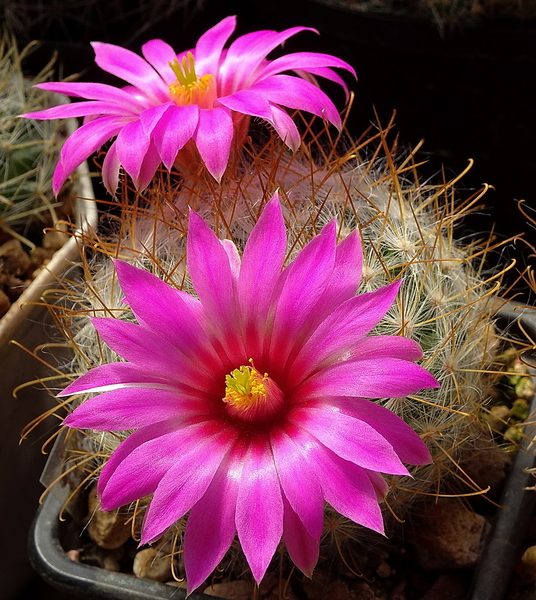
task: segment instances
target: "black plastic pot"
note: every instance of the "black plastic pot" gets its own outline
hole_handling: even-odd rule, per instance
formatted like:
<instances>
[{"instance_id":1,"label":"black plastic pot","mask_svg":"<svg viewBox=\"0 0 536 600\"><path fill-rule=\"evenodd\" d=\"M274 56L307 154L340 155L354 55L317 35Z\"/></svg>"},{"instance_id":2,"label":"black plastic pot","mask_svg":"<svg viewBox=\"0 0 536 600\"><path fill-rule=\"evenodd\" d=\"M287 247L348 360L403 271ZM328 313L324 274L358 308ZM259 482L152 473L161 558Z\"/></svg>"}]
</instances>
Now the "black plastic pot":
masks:
<instances>
[{"instance_id":1,"label":"black plastic pot","mask_svg":"<svg viewBox=\"0 0 536 600\"><path fill-rule=\"evenodd\" d=\"M519 558L519 552L536 503L536 491L525 489L535 483L534 477L528 470L535 466L535 453L536 447L533 442L536 437L536 394L534 394L530 405L528 423L524 429L524 438L516 455L499 503L502 508L498 510L489 538L479 562L473 581L473 586L470 600L502 600L507 592L514 566ZM536 340L536 309L510 302L498 312L499 319L511 325L517 324L532 340ZM524 353L523 359L531 368L533 379L536 374L536 353ZM536 598L536 587L532 596Z\"/></svg>"},{"instance_id":2,"label":"black plastic pot","mask_svg":"<svg viewBox=\"0 0 536 600\"><path fill-rule=\"evenodd\" d=\"M161 583L140 578L127 574L113 572L71 560L61 547L58 535L60 502L50 493L37 513L30 535L29 546L31 563L35 569L47 583L78 598L106 600L185 600L187 591ZM189 596L189 600L214 600L214 596L194 592Z\"/></svg>"},{"instance_id":3,"label":"black plastic pot","mask_svg":"<svg viewBox=\"0 0 536 600\"><path fill-rule=\"evenodd\" d=\"M57 588L81 598L112 600L185 600L186 591L126 574L112 572L73 561L67 557L60 544L58 535L60 502L50 494L38 511L30 537L30 557L32 564L45 581ZM534 484L534 477L526 471L535 465L535 449L530 442L536 435L536 422L525 427L525 440L517 453L500 501L502 509L498 510L487 544L475 573L470 600L504 600L514 566L518 559L521 545L536 502L536 492L524 489ZM509 303L498 312L498 320L510 330L518 324L532 339L536 339L536 310L516 303ZM536 355L525 354L524 359L533 369L536 376ZM193 592L189 600L208 600L215 597ZM530 415L536 415L536 393L531 402Z\"/></svg>"}]
</instances>

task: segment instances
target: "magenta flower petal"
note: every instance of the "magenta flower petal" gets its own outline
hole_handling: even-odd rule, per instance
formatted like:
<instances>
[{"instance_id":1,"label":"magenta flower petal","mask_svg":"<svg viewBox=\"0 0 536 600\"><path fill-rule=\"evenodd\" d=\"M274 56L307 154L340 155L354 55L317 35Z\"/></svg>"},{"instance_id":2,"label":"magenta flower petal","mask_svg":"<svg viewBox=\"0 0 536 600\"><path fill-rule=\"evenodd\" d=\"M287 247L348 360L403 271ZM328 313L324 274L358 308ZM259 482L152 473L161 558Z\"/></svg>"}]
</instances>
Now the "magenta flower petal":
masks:
<instances>
[{"instance_id":1,"label":"magenta flower petal","mask_svg":"<svg viewBox=\"0 0 536 600\"><path fill-rule=\"evenodd\" d=\"M109 507L121 506L126 505L150 494L154 493L163 476L174 466L176 460L173 454L169 452L169 447L174 442L178 446L188 430L188 426L178 430L175 423L170 431L135 447L128 455L121 457L120 461L107 480L101 496L101 506L104 511ZM150 469L145 466L148 455L152 464ZM159 423L162 429L169 425L172 421L165 423Z\"/></svg>"},{"instance_id":2,"label":"magenta flower petal","mask_svg":"<svg viewBox=\"0 0 536 600\"><path fill-rule=\"evenodd\" d=\"M103 506L109 506L125 505L154 492L162 478L175 463L175 458L169 451L170 444L174 442L178 446L188 429L188 425L181 429L177 429L176 423L172 430L135 447L127 455L122 457L107 480L102 499ZM151 456L151 469L144 468L147 456ZM161 424L162 430L171 422Z\"/></svg>"},{"instance_id":3,"label":"magenta flower petal","mask_svg":"<svg viewBox=\"0 0 536 600\"><path fill-rule=\"evenodd\" d=\"M272 114L271 122L274 128L283 141L292 151L296 151L299 147L301 143L301 138L298 130L294 122L285 111L274 105L271 106Z\"/></svg>"},{"instance_id":4,"label":"magenta flower petal","mask_svg":"<svg viewBox=\"0 0 536 600\"><path fill-rule=\"evenodd\" d=\"M332 313L336 309L345 301L354 298L358 288L361 276L363 258L361 246L357 232L353 232L337 245L333 268L325 285L324 291L316 303L315 312L318 316L317 321ZM311 329L315 328L318 322L310 322Z\"/></svg>"},{"instance_id":5,"label":"magenta flower petal","mask_svg":"<svg viewBox=\"0 0 536 600\"><path fill-rule=\"evenodd\" d=\"M117 155L126 172L135 180L139 177L142 161L149 148L151 140L145 134L141 120L136 120L124 126L120 131L115 144Z\"/></svg>"},{"instance_id":6,"label":"magenta flower petal","mask_svg":"<svg viewBox=\"0 0 536 600\"><path fill-rule=\"evenodd\" d=\"M148 373L142 369L129 363L118 362L100 365L81 376L56 396L60 397L85 392L103 392L128 386L133 387L174 390L178 389L177 385L158 375Z\"/></svg>"},{"instance_id":7,"label":"magenta flower petal","mask_svg":"<svg viewBox=\"0 0 536 600\"><path fill-rule=\"evenodd\" d=\"M389 487L383 476L376 472L365 469L363 469L366 473L374 488L376 492L376 496L379 502L383 501L389 491ZM428 462L432 461L430 459Z\"/></svg>"},{"instance_id":8,"label":"magenta flower petal","mask_svg":"<svg viewBox=\"0 0 536 600\"><path fill-rule=\"evenodd\" d=\"M213 232L199 215L192 210L189 221L189 233L187 241L187 263L193 285L203 305L206 317L214 328L225 334L233 328L237 321L235 298L235 285L227 253Z\"/></svg>"},{"instance_id":9,"label":"magenta flower petal","mask_svg":"<svg viewBox=\"0 0 536 600\"><path fill-rule=\"evenodd\" d=\"M231 275L235 284L237 284L241 266L241 258L238 249L234 243L230 240L224 239L226 240L219 240L228 258L229 264L231 271Z\"/></svg>"},{"instance_id":10,"label":"magenta flower petal","mask_svg":"<svg viewBox=\"0 0 536 600\"><path fill-rule=\"evenodd\" d=\"M270 342L270 352L279 356L282 365L284 365L290 353L297 343L303 343L304 336L321 316L313 311L324 290L334 265L336 250L335 246L336 232L335 222L332 222L323 229L320 235L316 236L297 256L293 263L287 267L280 280L282 284L276 291L275 315L272 327L272 334Z\"/></svg>"},{"instance_id":11,"label":"magenta flower petal","mask_svg":"<svg viewBox=\"0 0 536 600\"><path fill-rule=\"evenodd\" d=\"M283 529L283 539L292 560L296 565L307 577L311 577L319 556L319 536L311 536L296 513L294 511L286 498L283 498L284 506Z\"/></svg>"},{"instance_id":12,"label":"magenta flower petal","mask_svg":"<svg viewBox=\"0 0 536 600\"><path fill-rule=\"evenodd\" d=\"M228 96L241 89L247 89L252 81L256 79L255 74L256 68L273 48L268 49L264 51L261 47L264 41L272 40L274 36L277 32L266 30L262 30L249 33L239 37L222 54L220 62L218 82L220 92L222 97Z\"/></svg>"},{"instance_id":13,"label":"magenta flower petal","mask_svg":"<svg viewBox=\"0 0 536 600\"><path fill-rule=\"evenodd\" d=\"M195 432L184 431L185 435L179 440L170 440L172 448L170 454L175 454L175 462L163 476L154 492L153 498L145 517L141 540L142 544L151 542L160 537L163 532L192 508L205 493L236 436L234 429L221 429L218 422L210 422L191 426L195 428ZM180 456L176 453L177 443L180 448ZM201 464L199 461L200 455L205 457ZM144 465L146 461L146 458L139 464ZM165 445L168 440L162 440Z\"/></svg>"},{"instance_id":14,"label":"magenta flower petal","mask_svg":"<svg viewBox=\"0 0 536 600\"><path fill-rule=\"evenodd\" d=\"M108 483L116 471L132 452L145 452L146 445L149 444L148 449L152 448L154 444L158 445L163 438L168 435L177 436L179 432L192 423L176 417L164 422L157 422L151 425L136 430L121 443L113 453L104 466L98 480L97 489L101 502L102 510L112 510L120 506L123 495L129 493L125 486L118 489L114 486L108 487ZM128 488L133 486L132 480Z\"/></svg>"},{"instance_id":15,"label":"magenta flower petal","mask_svg":"<svg viewBox=\"0 0 536 600\"><path fill-rule=\"evenodd\" d=\"M35 86L35 87L49 91L74 97L83 98L89 100L98 100L113 103L124 106L125 109L134 113L138 113L142 110L149 107L147 100L140 97L135 97L124 90L110 85L98 83L74 82L47 82ZM67 109L67 104L62 106Z\"/></svg>"},{"instance_id":16,"label":"magenta flower petal","mask_svg":"<svg viewBox=\"0 0 536 600\"><path fill-rule=\"evenodd\" d=\"M399 417L379 404L360 398L333 397L325 401L317 401L310 405L329 410L335 410L360 420L370 425L391 444L401 461L417 465L423 465L431 462L431 457L429 451L415 431Z\"/></svg>"},{"instance_id":17,"label":"magenta flower petal","mask_svg":"<svg viewBox=\"0 0 536 600\"><path fill-rule=\"evenodd\" d=\"M283 505L278 477L268 441L261 438L257 439L253 438L243 464L241 482L238 491L236 506L236 523L239 540L254 577L258 584L261 581L282 537L283 529ZM261 513L264 518L258 518Z\"/></svg>"},{"instance_id":18,"label":"magenta flower petal","mask_svg":"<svg viewBox=\"0 0 536 600\"><path fill-rule=\"evenodd\" d=\"M173 165L179 152L194 135L199 121L199 109L197 105L181 106L175 106L171 105L167 110L153 130L152 135L157 149L163 163L169 170Z\"/></svg>"},{"instance_id":19,"label":"magenta flower petal","mask_svg":"<svg viewBox=\"0 0 536 600\"><path fill-rule=\"evenodd\" d=\"M33 113L28 113L24 115L25 118L52 119L81 117L95 114L123 116L129 116L129 112L133 117L137 114L133 111L126 110L124 106L118 105L113 102L99 101L88 101L86 102L79 102L71 104L57 106L41 111Z\"/></svg>"},{"instance_id":20,"label":"magenta flower petal","mask_svg":"<svg viewBox=\"0 0 536 600\"><path fill-rule=\"evenodd\" d=\"M408 361L414 361L422 358L422 351L419 345L412 340L396 336L375 336L371 338L365 338L359 339L353 343L351 342L346 346L341 346L325 359L322 352L315 353L314 348L311 350L310 359L316 355L318 363L315 368L322 369L339 362L342 356L347 361L364 359L369 358L390 357ZM300 364L294 364L292 370L296 375L296 382L301 378L305 378L304 371L300 371Z\"/></svg>"},{"instance_id":21,"label":"magenta flower petal","mask_svg":"<svg viewBox=\"0 0 536 600\"><path fill-rule=\"evenodd\" d=\"M339 129L341 128L341 121L340 116L334 105L327 95L313 84L302 79L286 75L275 75L267 79L263 80L256 83L251 86L251 90L264 95L270 102L290 108L304 110L325 119Z\"/></svg>"},{"instance_id":22,"label":"magenta flower petal","mask_svg":"<svg viewBox=\"0 0 536 600\"><path fill-rule=\"evenodd\" d=\"M179 415L202 414L204 404L207 415L211 412L211 405L197 398L185 397L179 391L125 387L104 393L85 401L75 412L66 417L64 424L68 426L83 429L91 429L101 431L121 431L143 427L152 423L173 418Z\"/></svg>"},{"instance_id":23,"label":"magenta flower petal","mask_svg":"<svg viewBox=\"0 0 536 600\"><path fill-rule=\"evenodd\" d=\"M105 156L102 167L102 176L104 185L107 191L113 196L114 196L119 185L119 176L121 164L117 154L115 142L113 142L109 148Z\"/></svg>"},{"instance_id":24,"label":"magenta flower petal","mask_svg":"<svg viewBox=\"0 0 536 600\"><path fill-rule=\"evenodd\" d=\"M348 346L342 350L345 354L346 360L361 359L382 356L387 357L398 358L403 360L414 361L421 359L423 355L422 350L418 343L410 339L398 336L387 336L379 335L377 336L363 338Z\"/></svg>"},{"instance_id":25,"label":"magenta flower petal","mask_svg":"<svg viewBox=\"0 0 536 600\"><path fill-rule=\"evenodd\" d=\"M93 42L92 46L95 52L95 61L98 66L105 71L122 79L137 88L149 98L157 103L168 100L168 91L167 87L153 68L143 59L133 52L124 48L110 44L99 42Z\"/></svg>"},{"instance_id":26,"label":"magenta flower petal","mask_svg":"<svg viewBox=\"0 0 536 600\"><path fill-rule=\"evenodd\" d=\"M234 135L232 118L230 110L224 107L217 107L209 110L203 109L199 110L199 118L197 130L194 136L195 142L200 155L204 162L207 169L216 180L220 181L228 162L230 154L232 140Z\"/></svg>"},{"instance_id":27,"label":"magenta flower petal","mask_svg":"<svg viewBox=\"0 0 536 600\"><path fill-rule=\"evenodd\" d=\"M120 284L139 323L162 336L193 359L203 364L212 371L221 369L221 363L213 349L208 346L205 341L206 334L201 324L204 320L204 312L201 303L194 297L181 291L172 288L157 277L146 271L138 269L122 261L114 262Z\"/></svg>"},{"instance_id":28,"label":"magenta flower petal","mask_svg":"<svg viewBox=\"0 0 536 600\"><path fill-rule=\"evenodd\" d=\"M137 189L145 189L153 178L161 162L160 156L153 140L151 139L150 143L145 155L142 160L138 176L139 177L133 178L133 183Z\"/></svg>"},{"instance_id":29,"label":"magenta flower petal","mask_svg":"<svg viewBox=\"0 0 536 600\"><path fill-rule=\"evenodd\" d=\"M53 193L57 196L59 193L63 185L66 181L71 173L72 172L64 168L60 161L57 165L53 175L52 184Z\"/></svg>"},{"instance_id":30,"label":"magenta flower petal","mask_svg":"<svg viewBox=\"0 0 536 600\"><path fill-rule=\"evenodd\" d=\"M335 410L323 409L308 406L294 408L288 415L289 421L302 428L339 456L344 459L366 469L399 475L409 475L407 469L401 462L399 457L391 445L375 428L360 420L346 415ZM325 426L326 421L330 423L330 428Z\"/></svg>"},{"instance_id":31,"label":"magenta flower petal","mask_svg":"<svg viewBox=\"0 0 536 600\"><path fill-rule=\"evenodd\" d=\"M315 68L309 67L306 74L314 76L319 76L334 82L342 87L345 95L347 103L350 95L348 87L342 77L340 76L330 68L317 67ZM297 75L302 73L300 71L296 71Z\"/></svg>"},{"instance_id":32,"label":"magenta flower petal","mask_svg":"<svg viewBox=\"0 0 536 600\"><path fill-rule=\"evenodd\" d=\"M363 294L346 301L333 310L317 328L300 350L292 366L292 383L296 385L327 359L332 356L351 347L361 338L369 333L385 315L392 304L401 285L399 281L372 292Z\"/></svg>"},{"instance_id":33,"label":"magenta flower petal","mask_svg":"<svg viewBox=\"0 0 536 600\"><path fill-rule=\"evenodd\" d=\"M222 73L227 75L227 86L222 81L223 93L227 95L234 92L240 87L250 85L255 76L259 75L265 65L265 57L272 51L291 37L302 31L312 31L318 34L317 30L305 27L294 27L280 32L267 30L254 32L239 37L231 44L225 55L221 68Z\"/></svg>"},{"instance_id":34,"label":"magenta flower petal","mask_svg":"<svg viewBox=\"0 0 536 600\"><path fill-rule=\"evenodd\" d=\"M219 99L220 104L236 112L261 118L270 121L272 116L271 105L263 95L250 90L239 90L233 94Z\"/></svg>"},{"instance_id":35,"label":"magenta flower petal","mask_svg":"<svg viewBox=\"0 0 536 600\"><path fill-rule=\"evenodd\" d=\"M400 359L388 357L350 361L331 366L312 376L299 386L297 393L301 399L317 398L326 395L361 397L366 398L400 397L415 393L424 388L440 387L438 383L433 376L420 366ZM361 374L358 379L355 375L357 370Z\"/></svg>"},{"instance_id":36,"label":"magenta flower petal","mask_svg":"<svg viewBox=\"0 0 536 600\"><path fill-rule=\"evenodd\" d=\"M199 438L205 438L202 444L203 448L210 444L216 444L223 449L229 446L229 441L233 432L220 430L211 422L184 421L180 424L175 419L159 423L158 433L153 425L140 429L135 435L139 444L135 447L122 444L111 457L101 476L105 484L101 491L103 507L118 506L128 503L159 489L161 496L165 486L162 479L168 476L172 469L179 470L179 463L183 466L182 473L177 474L177 491L185 478L196 477L197 485L209 475L210 468L201 469L191 468L192 454L199 445ZM156 539L167 526L158 531L159 519L160 515L158 509L159 499L157 498L154 510L146 514L142 536L142 543L151 539L147 534L153 535ZM177 460L176 451L181 448L181 458ZM150 456L151 468L145 467ZM108 465L112 465L112 469L107 469Z\"/></svg>"},{"instance_id":37,"label":"magenta flower petal","mask_svg":"<svg viewBox=\"0 0 536 600\"><path fill-rule=\"evenodd\" d=\"M344 69L348 71L355 77L357 77L356 73L353 67L344 61L331 55L318 53L304 52L299 52L283 56L271 61L269 65L263 69L263 79L291 70L305 70L309 72L313 69L317 72L319 68L334 67ZM327 71L320 71L325 73Z\"/></svg>"},{"instance_id":38,"label":"magenta flower petal","mask_svg":"<svg viewBox=\"0 0 536 600\"><path fill-rule=\"evenodd\" d=\"M326 501L339 513L357 523L382 534L384 533L384 528L381 510L378 503L376 491L365 470L348 461L343 460L326 448L324 451L318 451L316 458L317 462L313 466L320 480Z\"/></svg>"},{"instance_id":39,"label":"magenta flower petal","mask_svg":"<svg viewBox=\"0 0 536 600\"><path fill-rule=\"evenodd\" d=\"M255 323L262 323L266 317L270 302L273 289L280 275L286 253L286 230L277 192L272 199L266 205L246 244L243 255L238 284L238 290L241 306L250 327Z\"/></svg>"},{"instance_id":40,"label":"magenta flower petal","mask_svg":"<svg viewBox=\"0 0 536 600\"><path fill-rule=\"evenodd\" d=\"M181 330L190 323L190 335L194 337L200 336L202 330L198 322L203 311L202 304L195 297L172 287L165 283L158 277L147 271L135 267L121 260L114 260L114 265L120 285L128 299L128 304L132 309L139 323L164 335L174 333L170 326L177 318ZM188 344L182 335L171 341ZM171 318L167 318L171 311Z\"/></svg>"},{"instance_id":41,"label":"magenta flower petal","mask_svg":"<svg viewBox=\"0 0 536 600\"><path fill-rule=\"evenodd\" d=\"M146 61L153 67L168 86L172 84L175 81L176 77L168 64L177 58L177 54L170 45L160 39L155 39L145 43L142 47L142 53Z\"/></svg>"},{"instance_id":42,"label":"magenta flower petal","mask_svg":"<svg viewBox=\"0 0 536 600\"><path fill-rule=\"evenodd\" d=\"M229 16L203 34L199 39L196 45L195 51L196 67L197 73L202 76L206 74L213 74L217 73L221 55L225 44L236 28L236 16Z\"/></svg>"},{"instance_id":43,"label":"magenta flower petal","mask_svg":"<svg viewBox=\"0 0 536 600\"><path fill-rule=\"evenodd\" d=\"M360 283L363 264L363 254L358 233L355 231L350 234L337 245L335 262L329 286L333 291L336 300L330 300L335 306L355 296Z\"/></svg>"},{"instance_id":44,"label":"magenta flower petal","mask_svg":"<svg viewBox=\"0 0 536 600\"><path fill-rule=\"evenodd\" d=\"M108 346L131 364L138 366L142 371L150 373L157 373L171 380L179 368L183 376L182 383L194 389L199 389L205 393L217 393L221 387L215 385L213 379L203 366L193 361L171 344L162 336L136 324L116 319L102 318L91 318L92 323Z\"/></svg>"},{"instance_id":45,"label":"magenta flower petal","mask_svg":"<svg viewBox=\"0 0 536 600\"><path fill-rule=\"evenodd\" d=\"M184 541L185 568L189 594L198 587L210 574L217 566L229 548L236 534L235 514L238 491L243 462L247 447L239 443L224 458L209 487L203 496L191 510L185 530Z\"/></svg>"},{"instance_id":46,"label":"magenta flower petal","mask_svg":"<svg viewBox=\"0 0 536 600\"><path fill-rule=\"evenodd\" d=\"M101 393L81 403L66 420L67 426L108 430L137 429L122 442L104 465L97 490L107 511L151 494L141 541L152 542L189 511L185 532L184 557L189 592L202 583L223 558L237 534L256 581L262 578L282 538L298 568L310 576L318 557L325 502L354 522L382 533L383 527L380 504L388 489L380 473L409 474L402 461L425 464L431 456L418 435L397 416L363 397L398 397L438 383L425 369L409 361L421 358L420 347L410 340L391 336L365 337L384 315L395 298L400 283L355 298L362 261L360 242L356 232L337 245L334 221L302 249L288 266L283 266L287 243L282 212L276 195L266 205L245 246L242 258L233 241L219 239L197 213L191 213L186 247L187 265L196 297L174 288L154 276L120 261L115 261L119 282L138 324L108 318L92 319L106 344L127 361L95 367L65 389L62 394Z\"/></svg>"},{"instance_id":47,"label":"magenta flower petal","mask_svg":"<svg viewBox=\"0 0 536 600\"><path fill-rule=\"evenodd\" d=\"M301 446L297 445L282 429L274 429L271 433L271 447L284 496L301 521L305 528L314 539L319 539L323 529L323 498L320 485L315 475L308 470L300 468L307 459L306 453Z\"/></svg>"},{"instance_id":48,"label":"magenta flower petal","mask_svg":"<svg viewBox=\"0 0 536 600\"><path fill-rule=\"evenodd\" d=\"M300 428L288 423L284 428L288 436L292 438L294 442L307 449L307 465L317 476L321 486L325 500L338 512L355 522L383 534L383 522L380 508L377 501L376 491L367 475L367 471L356 465L339 457L309 434Z\"/></svg>"},{"instance_id":49,"label":"magenta flower petal","mask_svg":"<svg viewBox=\"0 0 536 600\"><path fill-rule=\"evenodd\" d=\"M144 135L150 140L152 138L154 129L158 126L163 116L171 107L175 106L171 101L166 103L160 104L152 108L145 111L138 116L141 123Z\"/></svg>"},{"instance_id":50,"label":"magenta flower petal","mask_svg":"<svg viewBox=\"0 0 536 600\"><path fill-rule=\"evenodd\" d=\"M60 159L55 171L53 185L55 195L57 195L61 187L71 173L109 138L117 133L128 122L127 118L121 117L109 116L100 118L85 124L69 137L64 144L60 155Z\"/></svg>"},{"instance_id":51,"label":"magenta flower petal","mask_svg":"<svg viewBox=\"0 0 536 600\"><path fill-rule=\"evenodd\" d=\"M27 117L49 119L70 116L85 116L104 125L99 145L96 137L83 147L96 149L119 133L112 159L106 162L105 187L114 194L117 187L118 161L132 178L135 186L141 190L147 186L162 161L167 169L184 166L180 152L192 139L209 173L219 182L227 166L235 139L235 149L239 151L250 116L258 117L270 123L290 148L296 150L300 143L300 136L295 124L282 107L309 111L340 127L340 118L332 101L311 82L316 74L336 82L347 92L347 86L333 68L354 72L345 62L325 54L299 53L271 61L265 57L288 38L308 28L297 27L281 31L258 31L237 38L226 51L224 47L236 26L236 17L227 17L200 37L194 50L178 53L164 41L156 39L143 44L142 57L124 48L100 42L93 43L96 65L130 84L119 89L106 84L73 82L54 82L42 84L38 87L84 99L88 101L22 115ZM55 193L79 163L80 152L76 141L63 155L63 163L56 171L54 183ZM119 127L109 130L101 119L110 114L117 115ZM281 71L290 69L300 76L280 75ZM191 162L190 149L184 157Z\"/></svg>"}]
</instances>

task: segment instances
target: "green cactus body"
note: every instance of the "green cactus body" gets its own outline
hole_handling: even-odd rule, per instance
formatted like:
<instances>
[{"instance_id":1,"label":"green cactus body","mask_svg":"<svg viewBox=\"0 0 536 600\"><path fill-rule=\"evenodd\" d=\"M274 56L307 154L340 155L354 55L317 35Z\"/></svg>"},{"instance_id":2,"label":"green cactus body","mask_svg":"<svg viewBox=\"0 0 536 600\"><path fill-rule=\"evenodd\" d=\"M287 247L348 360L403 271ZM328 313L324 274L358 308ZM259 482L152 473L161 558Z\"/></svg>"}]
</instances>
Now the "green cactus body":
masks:
<instances>
[{"instance_id":1,"label":"green cactus body","mask_svg":"<svg viewBox=\"0 0 536 600\"><path fill-rule=\"evenodd\" d=\"M64 121L37 121L18 118L21 114L53 106L58 103L59 97L32 86L50 78L52 71L51 62L33 79L25 78L22 67L23 58L31 50L30 46L19 54L14 40L4 32L0 45L0 227L32 248L33 244L25 238L33 224L43 228L43 223L51 225L57 220L55 203L51 187L52 175L58 159L64 128Z\"/></svg>"}]
</instances>

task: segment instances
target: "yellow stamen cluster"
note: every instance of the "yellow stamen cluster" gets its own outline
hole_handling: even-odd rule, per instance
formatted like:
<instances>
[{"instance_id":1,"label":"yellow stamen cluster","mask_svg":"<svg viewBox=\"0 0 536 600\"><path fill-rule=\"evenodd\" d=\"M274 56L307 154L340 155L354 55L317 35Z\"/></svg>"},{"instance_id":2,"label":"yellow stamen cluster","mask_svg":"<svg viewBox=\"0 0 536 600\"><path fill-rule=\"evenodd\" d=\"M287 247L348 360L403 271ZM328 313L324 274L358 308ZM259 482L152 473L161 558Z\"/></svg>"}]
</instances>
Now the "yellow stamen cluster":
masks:
<instances>
[{"instance_id":1,"label":"yellow stamen cluster","mask_svg":"<svg viewBox=\"0 0 536 600\"><path fill-rule=\"evenodd\" d=\"M267 374L261 375L255 368L248 366L243 366L234 370L230 374L226 376L226 387L224 401L235 409L242 410L246 410L255 406L266 399L267 393L265 382L269 379Z\"/></svg>"},{"instance_id":2,"label":"yellow stamen cluster","mask_svg":"<svg viewBox=\"0 0 536 600\"><path fill-rule=\"evenodd\" d=\"M213 90L214 84L214 79L211 74L207 74L199 78L196 74L193 54L189 52L182 59L180 63L177 59L168 63L177 78L174 83L170 85L169 89L172 97L178 105L183 106L195 104L201 105L206 104L206 100Z\"/></svg>"}]
</instances>

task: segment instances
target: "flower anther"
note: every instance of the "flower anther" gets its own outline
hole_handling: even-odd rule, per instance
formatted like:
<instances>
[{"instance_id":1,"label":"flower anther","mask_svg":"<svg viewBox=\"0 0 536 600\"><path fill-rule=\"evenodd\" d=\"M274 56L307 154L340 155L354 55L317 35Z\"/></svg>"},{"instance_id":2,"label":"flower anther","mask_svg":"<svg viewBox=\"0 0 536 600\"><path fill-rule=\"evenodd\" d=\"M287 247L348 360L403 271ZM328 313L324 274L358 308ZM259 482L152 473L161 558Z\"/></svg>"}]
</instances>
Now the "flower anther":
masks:
<instances>
[{"instance_id":1,"label":"flower anther","mask_svg":"<svg viewBox=\"0 0 536 600\"><path fill-rule=\"evenodd\" d=\"M284 404L284 395L277 385L265 372L262 376L253 366L242 366L226 376L226 387L223 401L227 406L228 413L233 417L247 421L261 421L272 416L278 412Z\"/></svg>"},{"instance_id":2,"label":"flower anther","mask_svg":"<svg viewBox=\"0 0 536 600\"><path fill-rule=\"evenodd\" d=\"M169 87L171 96L178 106L183 106L195 104L202 108L212 108L217 95L214 77L212 74L206 74L201 77L197 76L195 70L195 62L193 53L189 52L183 57L180 63L177 58L169 62L170 67L177 78Z\"/></svg>"}]
</instances>

